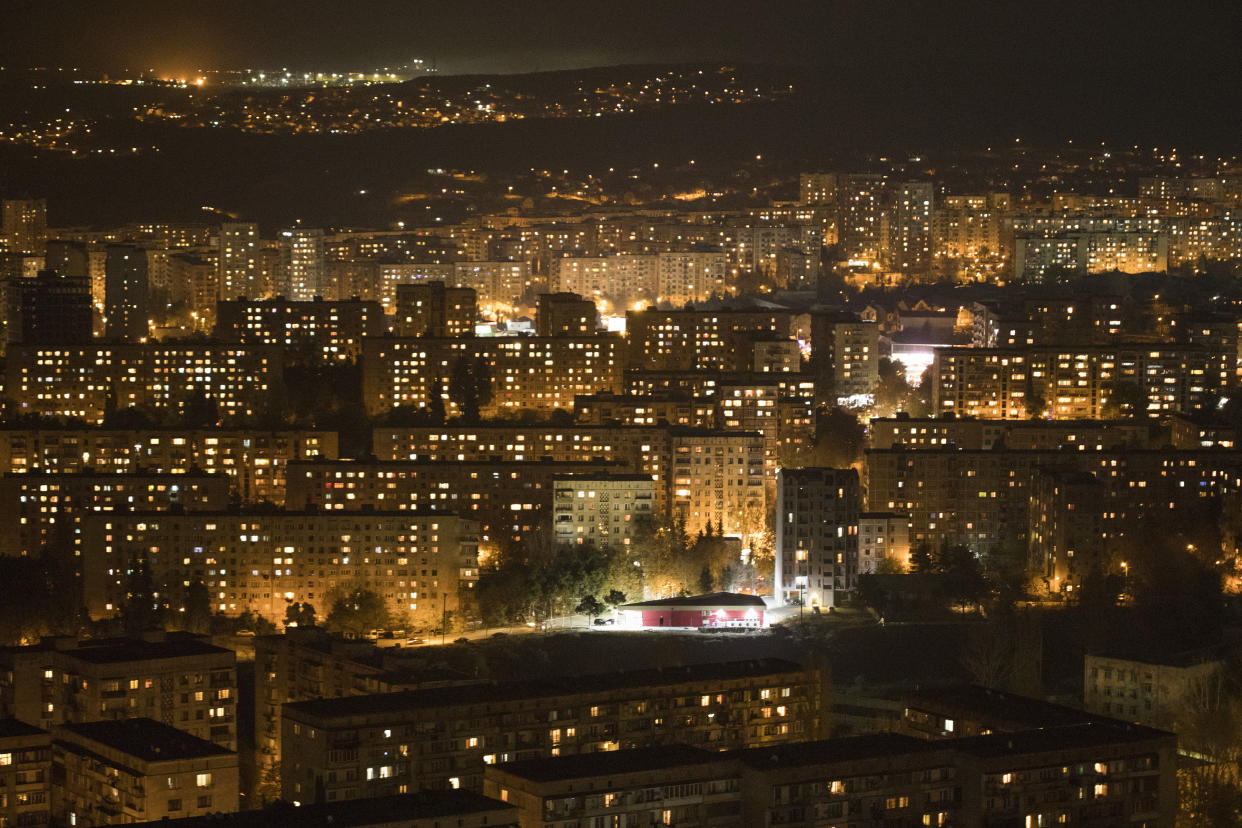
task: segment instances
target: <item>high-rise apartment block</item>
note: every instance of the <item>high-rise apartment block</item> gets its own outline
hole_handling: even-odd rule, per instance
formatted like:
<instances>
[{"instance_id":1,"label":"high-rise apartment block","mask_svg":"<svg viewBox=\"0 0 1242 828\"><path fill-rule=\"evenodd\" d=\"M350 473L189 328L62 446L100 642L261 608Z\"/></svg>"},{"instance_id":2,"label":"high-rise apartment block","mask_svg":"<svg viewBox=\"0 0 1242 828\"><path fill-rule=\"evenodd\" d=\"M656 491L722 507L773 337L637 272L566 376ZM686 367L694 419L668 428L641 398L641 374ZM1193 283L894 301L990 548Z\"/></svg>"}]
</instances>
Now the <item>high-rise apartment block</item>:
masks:
<instances>
[{"instance_id":1,"label":"high-rise apartment block","mask_svg":"<svg viewBox=\"0 0 1242 828\"><path fill-rule=\"evenodd\" d=\"M105 336L109 341L126 342L145 341L149 332L148 305L150 286L147 251L134 245L109 245L106 250L104 315L105 321Z\"/></svg>"},{"instance_id":2,"label":"high-rise apartment block","mask_svg":"<svg viewBox=\"0 0 1242 828\"><path fill-rule=\"evenodd\" d=\"M400 337L450 337L473 336L477 317L477 293L473 288L448 286L444 281L430 281L398 285L396 289L395 314L393 325L394 333Z\"/></svg>"},{"instance_id":3,"label":"high-rise apartment block","mask_svg":"<svg viewBox=\"0 0 1242 828\"><path fill-rule=\"evenodd\" d=\"M36 277L22 279L12 286L16 288L16 301L13 308L19 319L9 321L10 340L25 345L78 345L91 342L92 336L93 314L90 278L85 276L68 276L44 269Z\"/></svg>"},{"instance_id":4,"label":"high-rise apartment block","mask_svg":"<svg viewBox=\"0 0 1242 828\"><path fill-rule=\"evenodd\" d=\"M889 257L894 269L906 275L924 274L932 267L933 243L934 185L929 182L903 182L894 189L894 216L889 228L892 236L889 246Z\"/></svg>"},{"instance_id":5,"label":"high-rise apartment block","mask_svg":"<svg viewBox=\"0 0 1242 828\"><path fill-rule=\"evenodd\" d=\"M800 204L835 205L837 201L837 193L839 177L836 173L801 173L799 182Z\"/></svg>"},{"instance_id":6,"label":"high-rise apartment block","mask_svg":"<svg viewBox=\"0 0 1242 828\"><path fill-rule=\"evenodd\" d=\"M537 299L536 326L537 335L545 337L568 336L590 336L596 332L597 309L593 300L577 294L561 292L562 293L540 294Z\"/></svg>"},{"instance_id":7,"label":"high-rise apartment block","mask_svg":"<svg viewBox=\"0 0 1242 828\"><path fill-rule=\"evenodd\" d=\"M45 199L0 200L0 247L10 252L38 255L43 254L47 238L47 204Z\"/></svg>"},{"instance_id":8,"label":"high-rise apartment block","mask_svg":"<svg viewBox=\"0 0 1242 828\"><path fill-rule=\"evenodd\" d=\"M839 218L838 223L839 242L843 257L861 266L870 267L883 262L887 252L887 243L884 218L887 195L886 183L883 176L857 174L845 176L838 185Z\"/></svg>"},{"instance_id":9,"label":"high-rise apartment block","mask_svg":"<svg viewBox=\"0 0 1242 828\"><path fill-rule=\"evenodd\" d=\"M217 280L218 298L226 300L242 297L256 297L263 293L260 276L259 248L260 238L257 224L246 222L225 222L220 226L218 256L218 276Z\"/></svg>"},{"instance_id":10,"label":"high-rise apartment block","mask_svg":"<svg viewBox=\"0 0 1242 828\"><path fill-rule=\"evenodd\" d=\"M280 261L283 277L278 292L293 301L310 301L317 297L322 297L325 291L323 242L324 234L322 229L299 228L282 231L280 238Z\"/></svg>"},{"instance_id":11,"label":"high-rise apartment block","mask_svg":"<svg viewBox=\"0 0 1242 828\"><path fill-rule=\"evenodd\" d=\"M780 598L786 601L797 601L807 606L839 607L856 587L858 573L860 493L858 473L853 469L809 468L793 469L783 468L778 473L776 499L775 580Z\"/></svg>"},{"instance_id":12,"label":"high-rise apartment block","mask_svg":"<svg viewBox=\"0 0 1242 828\"><path fill-rule=\"evenodd\" d=\"M864 408L871 406L878 382L879 350L879 330L877 324L844 314L817 313L811 315L811 364L814 375L816 399L823 404L851 408Z\"/></svg>"}]
</instances>

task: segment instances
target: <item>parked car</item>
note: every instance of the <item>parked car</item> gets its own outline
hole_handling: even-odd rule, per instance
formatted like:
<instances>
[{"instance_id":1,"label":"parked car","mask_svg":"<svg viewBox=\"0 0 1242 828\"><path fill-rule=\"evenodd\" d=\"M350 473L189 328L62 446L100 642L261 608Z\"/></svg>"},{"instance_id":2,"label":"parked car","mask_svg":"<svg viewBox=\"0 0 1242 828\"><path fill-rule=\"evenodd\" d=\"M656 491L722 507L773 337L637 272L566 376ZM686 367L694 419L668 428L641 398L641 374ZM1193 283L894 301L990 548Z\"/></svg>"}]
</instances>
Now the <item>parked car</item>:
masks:
<instances>
[{"instance_id":1,"label":"parked car","mask_svg":"<svg viewBox=\"0 0 1242 828\"><path fill-rule=\"evenodd\" d=\"M613 625L616 621L612 618L597 618L592 622L596 626L606 626Z\"/></svg>"}]
</instances>

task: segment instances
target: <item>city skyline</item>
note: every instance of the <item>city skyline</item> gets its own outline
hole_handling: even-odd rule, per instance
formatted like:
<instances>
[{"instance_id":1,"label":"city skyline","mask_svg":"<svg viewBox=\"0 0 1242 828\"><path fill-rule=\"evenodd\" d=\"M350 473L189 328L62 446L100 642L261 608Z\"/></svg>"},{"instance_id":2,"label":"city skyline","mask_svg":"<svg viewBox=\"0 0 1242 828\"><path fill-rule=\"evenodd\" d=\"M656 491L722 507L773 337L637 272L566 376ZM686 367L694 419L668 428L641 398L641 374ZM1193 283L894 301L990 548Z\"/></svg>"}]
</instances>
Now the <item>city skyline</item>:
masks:
<instances>
[{"instance_id":1,"label":"city skyline","mask_svg":"<svg viewBox=\"0 0 1242 828\"><path fill-rule=\"evenodd\" d=\"M0 826L204 825L513 828L852 826L1235 828L1242 823L1242 162L1235 15L1210 5L832 2L267 3L9 1L0 22Z\"/></svg>"}]
</instances>

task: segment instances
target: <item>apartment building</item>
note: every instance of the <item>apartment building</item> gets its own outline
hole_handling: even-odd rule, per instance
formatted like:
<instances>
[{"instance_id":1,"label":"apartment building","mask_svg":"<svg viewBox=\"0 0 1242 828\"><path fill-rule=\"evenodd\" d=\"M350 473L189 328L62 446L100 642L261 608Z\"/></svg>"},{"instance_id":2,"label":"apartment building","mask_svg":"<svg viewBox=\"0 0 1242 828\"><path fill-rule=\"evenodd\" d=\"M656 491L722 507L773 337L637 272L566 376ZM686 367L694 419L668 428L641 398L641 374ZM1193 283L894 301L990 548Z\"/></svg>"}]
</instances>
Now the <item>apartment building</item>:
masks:
<instances>
[{"instance_id":1,"label":"apartment building","mask_svg":"<svg viewBox=\"0 0 1242 828\"><path fill-rule=\"evenodd\" d=\"M283 798L303 802L347 800L434 788L460 788L481 792L486 766L509 761L677 743L713 750L781 743L818 733L827 723L818 674L788 662L772 659L655 670L645 670L311 701L287 704L283 707Z\"/></svg>"},{"instance_id":2,"label":"apartment building","mask_svg":"<svg viewBox=\"0 0 1242 828\"><path fill-rule=\"evenodd\" d=\"M239 807L239 777L238 754L146 717L124 720L61 725L54 731L53 764L55 777L53 815L61 824L91 826L122 824L236 811Z\"/></svg>"},{"instance_id":3,"label":"apartment building","mask_svg":"<svg viewBox=\"0 0 1242 828\"><path fill-rule=\"evenodd\" d=\"M237 677L235 653L188 634L154 634L148 639L117 639L77 640L69 638L46 639L37 645L0 649L0 710L5 714L49 729L59 724L148 717L233 751L237 744Z\"/></svg>"},{"instance_id":4,"label":"apartment building","mask_svg":"<svg viewBox=\"0 0 1242 828\"><path fill-rule=\"evenodd\" d=\"M124 596L133 560L141 561L158 587L170 595L175 605L182 595L178 585L201 581L208 587L213 610L234 615L250 610L276 623L283 623L287 602L307 602L326 611L334 595L360 587L378 592L396 618L408 618L411 626L426 627L438 622L445 611L460 612L463 593L468 593L478 580L478 525L448 512L378 511L346 513L258 510L192 514L126 513L92 515L84 524L84 588L88 609L94 618L114 612Z\"/></svg>"},{"instance_id":5,"label":"apartment building","mask_svg":"<svg viewBox=\"0 0 1242 828\"><path fill-rule=\"evenodd\" d=\"M218 302L215 324L215 336L223 342L285 346L305 354L313 354L323 359L338 361L354 360L360 355L362 338L380 336L388 332L388 325L382 305L376 301L353 299L325 301L321 298L298 301L276 298L265 300L233 300Z\"/></svg>"},{"instance_id":6,"label":"apartment building","mask_svg":"<svg viewBox=\"0 0 1242 828\"><path fill-rule=\"evenodd\" d=\"M333 431L303 430L276 431L240 429L97 429L71 428L0 428L0 471L6 474L35 472L81 474L93 471L99 474L145 473L154 476L184 475L198 469L208 474L221 473L229 477L233 493L243 502L267 501L279 505L284 504L286 468L291 461L322 457L331 460L337 458L338 434Z\"/></svg>"},{"instance_id":7,"label":"apartment building","mask_svg":"<svg viewBox=\"0 0 1242 828\"><path fill-rule=\"evenodd\" d=\"M41 826L49 824L52 802L52 737L50 732L11 717L0 719L0 824L7 826Z\"/></svg>"},{"instance_id":8,"label":"apartment building","mask_svg":"<svg viewBox=\"0 0 1242 828\"><path fill-rule=\"evenodd\" d=\"M642 521L651 521L655 516L655 498L656 484L650 475L633 474L625 475L604 473L578 476L560 476L553 480L552 522L553 540L559 545L569 544L574 545L590 544L600 548L624 549L630 545Z\"/></svg>"}]
</instances>

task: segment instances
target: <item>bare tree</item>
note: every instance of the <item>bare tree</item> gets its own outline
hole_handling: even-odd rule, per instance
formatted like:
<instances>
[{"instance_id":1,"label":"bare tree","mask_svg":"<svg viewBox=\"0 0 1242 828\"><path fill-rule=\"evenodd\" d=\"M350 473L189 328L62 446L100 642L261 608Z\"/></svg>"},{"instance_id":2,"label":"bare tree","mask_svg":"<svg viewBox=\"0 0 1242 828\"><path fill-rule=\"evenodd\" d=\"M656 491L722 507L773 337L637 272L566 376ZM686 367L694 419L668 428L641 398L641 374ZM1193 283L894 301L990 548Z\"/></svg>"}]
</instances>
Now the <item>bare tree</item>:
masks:
<instances>
[{"instance_id":1,"label":"bare tree","mask_svg":"<svg viewBox=\"0 0 1242 828\"><path fill-rule=\"evenodd\" d=\"M1201 828L1223 828L1242 824L1242 780L1238 774L1242 757L1242 699L1236 667L1191 683L1171 723L1179 735L1182 749L1189 759L1178 772L1180 808L1177 825Z\"/></svg>"}]
</instances>

